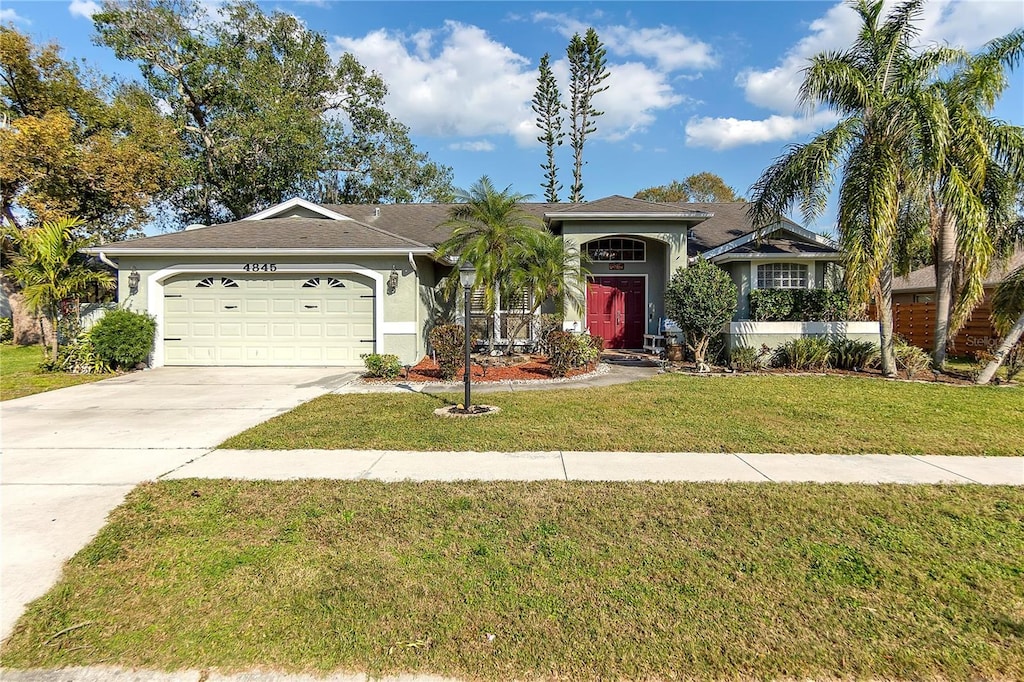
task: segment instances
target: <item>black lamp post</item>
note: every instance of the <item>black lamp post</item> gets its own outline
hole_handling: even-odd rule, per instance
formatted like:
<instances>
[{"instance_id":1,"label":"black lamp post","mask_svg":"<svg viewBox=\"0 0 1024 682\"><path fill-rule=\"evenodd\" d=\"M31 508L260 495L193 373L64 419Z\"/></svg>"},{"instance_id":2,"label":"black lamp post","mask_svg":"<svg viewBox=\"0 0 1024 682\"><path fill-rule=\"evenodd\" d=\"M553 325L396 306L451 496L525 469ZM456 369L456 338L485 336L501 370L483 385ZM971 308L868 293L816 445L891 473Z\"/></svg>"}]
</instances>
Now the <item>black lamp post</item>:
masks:
<instances>
[{"instance_id":1,"label":"black lamp post","mask_svg":"<svg viewBox=\"0 0 1024 682\"><path fill-rule=\"evenodd\" d=\"M462 264L459 269L459 280L464 290L465 334L464 406L464 410L468 413L471 405L471 340L470 329L471 307L471 293L476 277L475 267L467 261Z\"/></svg>"}]
</instances>

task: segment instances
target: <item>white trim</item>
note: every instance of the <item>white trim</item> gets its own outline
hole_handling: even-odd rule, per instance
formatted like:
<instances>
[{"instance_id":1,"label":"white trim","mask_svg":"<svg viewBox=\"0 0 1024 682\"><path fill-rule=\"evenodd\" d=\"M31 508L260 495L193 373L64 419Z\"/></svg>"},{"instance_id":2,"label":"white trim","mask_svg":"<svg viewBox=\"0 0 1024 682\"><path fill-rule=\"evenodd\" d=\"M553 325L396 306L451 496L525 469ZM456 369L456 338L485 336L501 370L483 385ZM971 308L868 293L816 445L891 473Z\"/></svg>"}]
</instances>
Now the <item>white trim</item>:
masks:
<instances>
[{"instance_id":1,"label":"white trim","mask_svg":"<svg viewBox=\"0 0 1024 682\"><path fill-rule=\"evenodd\" d=\"M382 334L416 334L416 323L413 321L404 321L402 322L386 322L382 323Z\"/></svg>"},{"instance_id":2,"label":"white trim","mask_svg":"<svg viewBox=\"0 0 1024 682\"><path fill-rule=\"evenodd\" d=\"M656 213L640 212L553 212L544 214L545 220L554 220L563 222L580 219L591 220L671 220L690 219L707 219L713 217L713 213L695 211L695 212Z\"/></svg>"},{"instance_id":3,"label":"white trim","mask_svg":"<svg viewBox=\"0 0 1024 682\"><path fill-rule=\"evenodd\" d=\"M362 248L358 249L340 248L317 248L299 249L277 248L204 248L200 247L184 248L112 248L107 247L104 251L110 256L115 258L127 255L138 256L207 256L211 255L226 256L258 256L265 260L277 257L325 255L378 256L414 254L428 255L433 253L433 249L428 247L402 248ZM96 247L81 250L85 253L96 254L101 250Z\"/></svg>"},{"instance_id":4,"label":"white trim","mask_svg":"<svg viewBox=\"0 0 1024 682\"><path fill-rule=\"evenodd\" d=\"M751 282L750 289L752 291L762 289L758 285L758 268L763 265L791 263L791 260L783 258L775 258L768 262L761 262L751 261L749 265ZM812 261L812 264L800 263L792 263L793 264L805 265L808 267L806 287L790 287L785 289L791 290L812 289L817 288L815 280L816 268L814 265L816 261ZM770 289L776 289L781 287L767 287Z\"/></svg>"},{"instance_id":5,"label":"white trim","mask_svg":"<svg viewBox=\"0 0 1024 682\"><path fill-rule=\"evenodd\" d=\"M324 207L299 197L296 197L242 219L245 220L261 220L273 217L292 208L299 207L312 211L321 215L325 218L349 221L353 220L352 218L330 210Z\"/></svg>"},{"instance_id":6,"label":"white trim","mask_svg":"<svg viewBox=\"0 0 1024 682\"><path fill-rule=\"evenodd\" d=\"M709 260L727 252L761 238L769 238L779 231L787 231L820 245L836 249L836 243L824 236L813 232L787 220L785 224L779 223L756 230L712 249L707 250L700 255Z\"/></svg>"},{"instance_id":7,"label":"white trim","mask_svg":"<svg viewBox=\"0 0 1024 682\"><path fill-rule=\"evenodd\" d=\"M720 257L714 258L711 262L718 264L733 262L741 262L750 260L790 262L790 261L807 260L833 262L838 262L842 260L842 255L838 253L830 254L822 252L823 253L791 254L726 254Z\"/></svg>"},{"instance_id":8,"label":"white trim","mask_svg":"<svg viewBox=\"0 0 1024 682\"><path fill-rule=\"evenodd\" d=\"M817 336L847 334L871 334L879 332L879 323L875 321L833 321L829 322L813 321L761 321L745 320L728 323L727 333L734 335L813 335Z\"/></svg>"},{"instance_id":9,"label":"white trim","mask_svg":"<svg viewBox=\"0 0 1024 682\"><path fill-rule=\"evenodd\" d=\"M635 274L625 273L590 273L587 277L587 283L589 284L591 279L598 277L614 277L618 278L629 277L641 277L644 281L644 297L643 322L641 338L646 334L650 322L649 317L652 302L649 297L650 290L648 273L639 273ZM589 325L588 320L589 310L586 305L586 294L584 300L584 306L582 326L589 331Z\"/></svg>"},{"instance_id":10,"label":"white trim","mask_svg":"<svg viewBox=\"0 0 1024 682\"><path fill-rule=\"evenodd\" d=\"M362 275L374 280L375 303L374 307L375 343L374 352L383 352L383 330L384 278L382 274L357 265L341 263L305 264L282 264L275 273L246 273L242 269L244 263L231 264L179 264L167 267L149 275L147 279L147 306L149 314L155 318L157 325L154 343L152 367L164 366L164 349L163 330L165 314L164 307L164 280L182 273L243 274L264 274L349 273Z\"/></svg>"}]
</instances>

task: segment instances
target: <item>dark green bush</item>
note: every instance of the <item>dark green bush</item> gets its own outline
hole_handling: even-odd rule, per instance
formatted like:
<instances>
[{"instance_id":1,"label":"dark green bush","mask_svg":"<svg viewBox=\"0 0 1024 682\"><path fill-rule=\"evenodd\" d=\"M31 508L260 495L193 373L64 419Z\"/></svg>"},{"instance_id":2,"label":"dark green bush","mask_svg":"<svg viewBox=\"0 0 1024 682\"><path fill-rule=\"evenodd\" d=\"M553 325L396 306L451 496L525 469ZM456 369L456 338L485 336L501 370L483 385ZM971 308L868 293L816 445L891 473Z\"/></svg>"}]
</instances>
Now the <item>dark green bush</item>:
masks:
<instances>
[{"instance_id":1,"label":"dark green bush","mask_svg":"<svg viewBox=\"0 0 1024 682\"><path fill-rule=\"evenodd\" d=\"M794 298L792 289L757 289L750 292L749 296L751 320L759 321L787 321L792 319Z\"/></svg>"},{"instance_id":2,"label":"dark green bush","mask_svg":"<svg viewBox=\"0 0 1024 682\"><path fill-rule=\"evenodd\" d=\"M603 339L585 334L576 334L565 331L554 331L547 336L547 344L550 350L549 361L552 376L559 377L565 377L569 370L587 366L596 361L600 356L600 351L603 346Z\"/></svg>"},{"instance_id":3,"label":"dark green bush","mask_svg":"<svg viewBox=\"0 0 1024 682\"><path fill-rule=\"evenodd\" d=\"M0 343L10 343L13 339L13 322L12 318L6 317L0 317Z\"/></svg>"},{"instance_id":4,"label":"dark green bush","mask_svg":"<svg viewBox=\"0 0 1024 682\"><path fill-rule=\"evenodd\" d=\"M803 337L792 340L781 345L774 351L773 364L778 367L800 370L820 371L829 368L830 344L826 338L820 337Z\"/></svg>"},{"instance_id":5,"label":"dark green bush","mask_svg":"<svg viewBox=\"0 0 1024 682\"><path fill-rule=\"evenodd\" d=\"M460 325L447 324L434 327L430 333L430 341L442 380L450 381L454 379L457 373L464 365L465 341L465 328Z\"/></svg>"},{"instance_id":6,"label":"dark green bush","mask_svg":"<svg viewBox=\"0 0 1024 682\"><path fill-rule=\"evenodd\" d=\"M667 287L665 294L665 314L678 325L683 334L686 345L692 351L699 369L706 365L709 346L712 340L721 336L722 327L733 318L737 303L737 290L729 275L719 267L699 258L694 266L677 269Z\"/></svg>"},{"instance_id":7,"label":"dark green bush","mask_svg":"<svg viewBox=\"0 0 1024 682\"><path fill-rule=\"evenodd\" d=\"M389 354L380 354L374 353L359 355L363 359L367 370L366 376L373 378L380 378L389 380L397 378L401 372L402 366L397 355Z\"/></svg>"},{"instance_id":8,"label":"dark green bush","mask_svg":"<svg viewBox=\"0 0 1024 682\"><path fill-rule=\"evenodd\" d=\"M825 289L759 289L750 292L750 311L751 319L759 321L840 321L848 319L849 298L845 291Z\"/></svg>"},{"instance_id":9,"label":"dark green bush","mask_svg":"<svg viewBox=\"0 0 1024 682\"><path fill-rule=\"evenodd\" d=\"M131 369L140 363L145 362L152 349L156 328L156 323L153 317L121 308L117 308L106 313L88 333L98 356L112 368Z\"/></svg>"},{"instance_id":10,"label":"dark green bush","mask_svg":"<svg viewBox=\"0 0 1024 682\"><path fill-rule=\"evenodd\" d=\"M830 365L836 369L858 371L864 370L875 366L879 358L880 350L877 344L867 341L860 341L844 338L839 338L832 341L830 345Z\"/></svg>"}]
</instances>

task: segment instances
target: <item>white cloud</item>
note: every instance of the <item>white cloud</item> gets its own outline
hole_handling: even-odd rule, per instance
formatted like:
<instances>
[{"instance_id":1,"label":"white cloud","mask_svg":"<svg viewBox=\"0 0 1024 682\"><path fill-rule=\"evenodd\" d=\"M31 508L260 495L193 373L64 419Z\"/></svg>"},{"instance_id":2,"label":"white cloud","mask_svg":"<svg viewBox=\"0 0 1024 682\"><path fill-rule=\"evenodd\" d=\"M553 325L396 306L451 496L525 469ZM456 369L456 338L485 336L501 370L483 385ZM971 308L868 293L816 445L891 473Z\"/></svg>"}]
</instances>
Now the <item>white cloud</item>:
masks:
<instances>
[{"instance_id":1,"label":"white cloud","mask_svg":"<svg viewBox=\"0 0 1024 682\"><path fill-rule=\"evenodd\" d=\"M439 30L421 30L411 35L379 29L359 38L336 36L331 43L333 53L352 52L365 66L380 73L388 85L387 109L417 134L466 137L507 134L524 146L536 144L537 131L530 105L536 82L536 64L493 39L482 28L448 20ZM595 106L606 113L599 120L597 137L620 139L651 124L657 111L684 101L673 90L666 75L641 63L609 64L608 90L595 97ZM568 71L564 59L551 64L564 94Z\"/></svg>"},{"instance_id":2,"label":"white cloud","mask_svg":"<svg viewBox=\"0 0 1024 682\"><path fill-rule=\"evenodd\" d=\"M838 118L833 112L823 111L807 117L774 115L765 120L745 120L733 118L692 117L685 126L686 142L688 146L711 148L718 151L744 145L786 140L805 135L834 123Z\"/></svg>"},{"instance_id":3,"label":"white cloud","mask_svg":"<svg viewBox=\"0 0 1024 682\"><path fill-rule=\"evenodd\" d=\"M0 22L9 23L19 23L27 25L31 24L31 21L26 18L22 17L13 9L0 9Z\"/></svg>"},{"instance_id":4,"label":"white cloud","mask_svg":"<svg viewBox=\"0 0 1024 682\"><path fill-rule=\"evenodd\" d=\"M846 49L856 37L860 24L860 19L851 7L843 3L833 6L822 16L809 25L810 33L792 47L778 65L766 70L748 69L738 74L737 83L743 88L748 102L782 113L796 112L799 86L802 81L802 71L807 65L808 58L823 51ZM917 24L920 30L917 45L948 44L974 51L993 38L1003 35L1022 23L1022 14L1019 3L996 0L982 0L969 2L962 0L933 0L924 5L922 14ZM897 3L893 0L887 0L885 12Z\"/></svg>"},{"instance_id":5,"label":"white cloud","mask_svg":"<svg viewBox=\"0 0 1024 682\"><path fill-rule=\"evenodd\" d=\"M616 25L593 26L610 54L625 57L635 57L654 60L660 70L667 71L708 68L715 66L717 61L709 44L689 37L666 25L650 28L642 28L617 24ZM559 33L568 38L575 33L584 34L590 25L561 13L536 12L532 15L535 22L554 22Z\"/></svg>"},{"instance_id":6,"label":"white cloud","mask_svg":"<svg viewBox=\"0 0 1024 682\"><path fill-rule=\"evenodd\" d=\"M92 0L71 0L68 8L71 15L81 17L87 19L91 19L94 14L98 13L101 9L99 3Z\"/></svg>"},{"instance_id":7,"label":"white cloud","mask_svg":"<svg viewBox=\"0 0 1024 682\"><path fill-rule=\"evenodd\" d=\"M467 141L450 144L448 148L452 150L460 151L479 152L489 152L495 150L495 145L491 142L487 140L478 140L474 141Z\"/></svg>"}]
</instances>

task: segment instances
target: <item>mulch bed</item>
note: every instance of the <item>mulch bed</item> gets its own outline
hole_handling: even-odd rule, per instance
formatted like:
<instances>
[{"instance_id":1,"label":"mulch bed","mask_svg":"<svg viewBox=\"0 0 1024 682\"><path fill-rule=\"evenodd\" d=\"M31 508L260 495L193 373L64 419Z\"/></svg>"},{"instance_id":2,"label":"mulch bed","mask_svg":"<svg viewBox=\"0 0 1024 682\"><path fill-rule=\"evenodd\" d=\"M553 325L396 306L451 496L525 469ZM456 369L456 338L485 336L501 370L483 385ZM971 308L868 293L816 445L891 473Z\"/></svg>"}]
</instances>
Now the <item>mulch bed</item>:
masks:
<instances>
[{"instance_id":1,"label":"mulch bed","mask_svg":"<svg viewBox=\"0 0 1024 682\"><path fill-rule=\"evenodd\" d=\"M473 356L471 378L473 382L489 382L535 380L548 380L553 378L547 358L542 356L522 356L518 358ZM419 363L409 369L408 375L404 371L399 377L400 381L427 383L443 382L437 364L429 357L424 357ZM570 370L567 375L568 378L591 372L596 367L592 366ZM461 367L452 381L463 382L464 372Z\"/></svg>"},{"instance_id":2,"label":"mulch bed","mask_svg":"<svg viewBox=\"0 0 1024 682\"><path fill-rule=\"evenodd\" d=\"M750 372L731 371L723 367L713 366L711 374L717 374L726 373L740 375L829 375L884 379L880 369L874 368L857 371L830 368L826 370L797 370L785 368L769 367ZM973 379L965 373L954 371L948 371L944 373L934 373L928 369L915 374L912 378L908 378L905 372L900 371L896 379L923 382L959 385L973 385ZM670 363L671 367L670 371L697 373L693 362Z\"/></svg>"}]
</instances>

